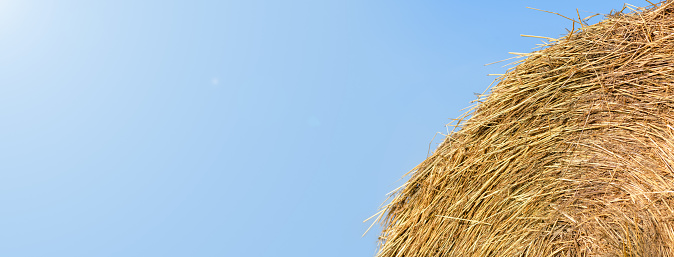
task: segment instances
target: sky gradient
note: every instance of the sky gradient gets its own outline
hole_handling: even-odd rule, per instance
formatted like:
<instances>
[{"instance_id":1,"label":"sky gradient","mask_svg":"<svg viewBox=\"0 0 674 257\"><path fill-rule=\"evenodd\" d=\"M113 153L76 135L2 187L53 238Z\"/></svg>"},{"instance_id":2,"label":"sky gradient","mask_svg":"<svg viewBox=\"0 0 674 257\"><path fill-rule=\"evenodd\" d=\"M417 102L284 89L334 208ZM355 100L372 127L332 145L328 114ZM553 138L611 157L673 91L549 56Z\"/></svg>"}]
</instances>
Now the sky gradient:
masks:
<instances>
[{"instance_id":1,"label":"sky gradient","mask_svg":"<svg viewBox=\"0 0 674 257\"><path fill-rule=\"evenodd\" d=\"M426 157L442 138L446 124L491 84L490 73L504 73L502 65L483 65L511 57L507 52L529 52L541 40L521 37L520 33L559 38L572 23L561 17L524 8L533 7L575 17L577 7L583 17L622 8L623 1L482 1L472 4L467 1L256 1L63 1L0 0L0 154L0 256L164 256L373 256L377 248L378 225L361 238L369 224L361 221L375 213L388 192L403 184L401 177Z\"/></svg>"}]
</instances>

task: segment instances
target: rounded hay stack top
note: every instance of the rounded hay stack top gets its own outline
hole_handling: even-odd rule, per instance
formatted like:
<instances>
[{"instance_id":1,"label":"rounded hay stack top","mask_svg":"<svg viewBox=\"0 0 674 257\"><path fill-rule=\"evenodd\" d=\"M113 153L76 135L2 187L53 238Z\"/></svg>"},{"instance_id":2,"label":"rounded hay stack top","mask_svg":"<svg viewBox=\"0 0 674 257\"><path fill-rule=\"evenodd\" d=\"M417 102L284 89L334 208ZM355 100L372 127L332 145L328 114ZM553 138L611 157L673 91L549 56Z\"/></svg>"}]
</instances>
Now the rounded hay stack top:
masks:
<instances>
[{"instance_id":1,"label":"rounded hay stack top","mask_svg":"<svg viewBox=\"0 0 674 257\"><path fill-rule=\"evenodd\" d=\"M380 219L384 227L381 236L379 257L411 256L674 256L674 0L668 0L644 8L628 7L622 11L608 15L594 26L575 19L573 31L561 39L552 39L545 49L528 54L503 76L483 99L467 113L466 117L429 158L415 168L409 181L393 194L391 202L383 207Z\"/></svg>"}]
</instances>

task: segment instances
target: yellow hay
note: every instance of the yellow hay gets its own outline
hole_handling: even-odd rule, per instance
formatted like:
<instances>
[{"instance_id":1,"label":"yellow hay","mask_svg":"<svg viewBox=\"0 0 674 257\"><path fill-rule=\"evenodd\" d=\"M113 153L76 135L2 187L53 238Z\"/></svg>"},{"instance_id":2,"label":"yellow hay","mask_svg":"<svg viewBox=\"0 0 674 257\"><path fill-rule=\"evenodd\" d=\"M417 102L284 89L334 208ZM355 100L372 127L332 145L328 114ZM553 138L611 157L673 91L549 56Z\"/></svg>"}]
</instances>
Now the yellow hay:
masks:
<instances>
[{"instance_id":1,"label":"yellow hay","mask_svg":"<svg viewBox=\"0 0 674 257\"><path fill-rule=\"evenodd\" d=\"M491 90L468 114L469 118L460 122L457 131L451 133L431 156L415 168L409 181L394 193L391 203L383 207L381 219L384 227L381 236L379 257L406 256L674 256L674 0L669 0L644 8L626 6L623 12L611 14L598 24L588 26L582 19L574 20L576 30L561 39L549 39L549 47L530 54L502 76Z\"/></svg>"}]
</instances>

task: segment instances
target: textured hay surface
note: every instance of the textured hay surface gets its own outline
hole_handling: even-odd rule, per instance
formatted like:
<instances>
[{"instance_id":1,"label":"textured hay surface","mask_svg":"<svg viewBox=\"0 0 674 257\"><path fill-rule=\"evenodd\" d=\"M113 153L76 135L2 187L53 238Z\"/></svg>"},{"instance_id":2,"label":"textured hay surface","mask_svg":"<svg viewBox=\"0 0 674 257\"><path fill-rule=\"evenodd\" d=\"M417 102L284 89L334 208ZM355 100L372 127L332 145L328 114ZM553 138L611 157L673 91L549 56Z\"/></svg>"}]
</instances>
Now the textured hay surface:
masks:
<instances>
[{"instance_id":1,"label":"textured hay surface","mask_svg":"<svg viewBox=\"0 0 674 257\"><path fill-rule=\"evenodd\" d=\"M379 256L674 256L674 101L674 1L666 1L644 9L630 10L607 16L603 22L590 26L575 21L576 31L561 39L551 41L549 47L530 54L500 78L489 94L480 100L469 114L470 118L459 123L459 129L448 136L433 155L415 168L409 181L392 195L392 201L382 209L382 230Z\"/></svg>"}]
</instances>

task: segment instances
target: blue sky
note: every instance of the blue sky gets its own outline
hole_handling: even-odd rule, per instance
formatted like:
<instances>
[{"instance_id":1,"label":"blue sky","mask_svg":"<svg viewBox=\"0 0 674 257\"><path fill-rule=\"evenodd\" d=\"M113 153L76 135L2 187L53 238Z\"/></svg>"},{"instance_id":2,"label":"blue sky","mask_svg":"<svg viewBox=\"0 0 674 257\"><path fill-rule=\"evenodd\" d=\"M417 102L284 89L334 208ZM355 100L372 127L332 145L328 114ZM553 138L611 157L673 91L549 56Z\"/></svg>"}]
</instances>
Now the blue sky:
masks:
<instances>
[{"instance_id":1,"label":"blue sky","mask_svg":"<svg viewBox=\"0 0 674 257\"><path fill-rule=\"evenodd\" d=\"M361 238L369 224L361 222L375 212L387 193L402 184L400 177L426 157L429 147L436 147L442 136L431 142L436 132L447 132L444 126L493 81L488 73L504 73L501 65L483 65L510 57L509 52L529 52L540 40L518 36L522 34L559 37L572 22L553 15L524 8L528 6L574 16L578 7L583 17L622 8L623 1L363 1L260 1L60 1L0 0L0 204L0 256L374 256L379 226Z\"/></svg>"}]
</instances>

